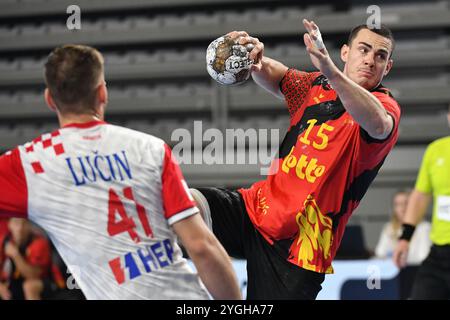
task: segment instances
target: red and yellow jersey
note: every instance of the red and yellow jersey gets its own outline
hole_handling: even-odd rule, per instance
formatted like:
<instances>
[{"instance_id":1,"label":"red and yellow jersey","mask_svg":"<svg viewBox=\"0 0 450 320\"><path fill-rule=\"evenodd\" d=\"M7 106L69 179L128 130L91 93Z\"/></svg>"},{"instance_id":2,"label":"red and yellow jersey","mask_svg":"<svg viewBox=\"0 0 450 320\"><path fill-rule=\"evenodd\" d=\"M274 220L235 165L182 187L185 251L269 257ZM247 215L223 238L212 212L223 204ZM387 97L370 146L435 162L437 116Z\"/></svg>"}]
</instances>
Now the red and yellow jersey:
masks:
<instances>
[{"instance_id":1,"label":"red and yellow jersey","mask_svg":"<svg viewBox=\"0 0 450 320\"><path fill-rule=\"evenodd\" d=\"M351 116L345 109L337 95L323 75L319 73L307 73L289 69L280 84L280 88L285 97L291 118L289 129L280 147L278 157L272 162L271 173L266 180L257 182L248 189L240 189L250 217L255 226L268 242L279 248L288 261L305 269L323 273L334 273L331 264L341 241L346 223L376 176L386 157L397 141L400 116L400 107L387 90L380 85L371 92L382 104L394 120L394 127L390 135L384 140L373 139Z\"/></svg>"}]
</instances>

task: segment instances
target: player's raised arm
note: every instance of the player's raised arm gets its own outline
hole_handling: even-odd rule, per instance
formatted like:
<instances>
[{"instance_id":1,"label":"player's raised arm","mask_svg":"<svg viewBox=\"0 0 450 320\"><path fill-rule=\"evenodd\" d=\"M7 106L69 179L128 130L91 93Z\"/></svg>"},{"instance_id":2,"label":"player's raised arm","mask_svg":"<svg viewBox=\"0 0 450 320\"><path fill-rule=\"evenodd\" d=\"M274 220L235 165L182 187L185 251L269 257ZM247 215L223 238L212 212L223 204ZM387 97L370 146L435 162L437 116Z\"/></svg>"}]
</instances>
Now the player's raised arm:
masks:
<instances>
[{"instance_id":1,"label":"player's raised arm","mask_svg":"<svg viewBox=\"0 0 450 320\"><path fill-rule=\"evenodd\" d=\"M375 88L389 71L392 66L390 55L394 44L386 38L368 30L364 30L364 35L359 32L358 37L354 43L343 46L341 50L341 57L346 64L344 72L340 71L331 59L324 44L318 27L314 22L304 19L303 23L307 31L304 35L304 41L308 52L312 58L313 65L327 77L331 85L338 95L343 105L347 111L355 120L373 139L385 139L391 132L394 125L393 119L387 112L380 101L372 94L368 90Z\"/></svg>"},{"instance_id":2,"label":"player's raised arm","mask_svg":"<svg viewBox=\"0 0 450 320\"><path fill-rule=\"evenodd\" d=\"M226 300L235 300L242 299L236 277L230 259L225 250L205 224L199 214L196 214L173 224L173 229L179 237L196 267L200 277L210 293L215 299Z\"/></svg>"},{"instance_id":3,"label":"player's raised arm","mask_svg":"<svg viewBox=\"0 0 450 320\"><path fill-rule=\"evenodd\" d=\"M288 67L278 61L264 56L259 63L260 67L255 67L252 73L253 80L260 86L278 98L284 99L284 95L281 93L279 85L283 77L287 73Z\"/></svg>"}]
</instances>

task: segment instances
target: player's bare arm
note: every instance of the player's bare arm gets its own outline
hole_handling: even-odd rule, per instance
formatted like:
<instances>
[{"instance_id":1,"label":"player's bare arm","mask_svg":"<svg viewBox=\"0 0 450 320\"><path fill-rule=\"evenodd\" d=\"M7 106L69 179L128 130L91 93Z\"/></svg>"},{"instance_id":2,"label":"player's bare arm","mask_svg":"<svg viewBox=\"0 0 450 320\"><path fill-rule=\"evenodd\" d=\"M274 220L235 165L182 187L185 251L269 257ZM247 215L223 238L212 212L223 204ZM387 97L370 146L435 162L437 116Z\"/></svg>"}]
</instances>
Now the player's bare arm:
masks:
<instances>
[{"instance_id":1,"label":"player's bare arm","mask_svg":"<svg viewBox=\"0 0 450 320\"><path fill-rule=\"evenodd\" d=\"M200 277L212 296L216 299L227 300L238 300L242 299L237 280L230 259L225 250L205 224L199 214L196 214L173 224L173 229L180 239L196 267Z\"/></svg>"},{"instance_id":2,"label":"player's bare arm","mask_svg":"<svg viewBox=\"0 0 450 320\"><path fill-rule=\"evenodd\" d=\"M384 139L391 133L394 124L392 118L387 112L378 99L367 90L353 81L341 71L337 67L332 60L321 38L319 28L314 22L304 19L303 23L307 31L304 35L304 42L307 50L311 57L313 65L318 69L327 77L331 85L338 95L343 105L347 111L362 128L372 137L376 139Z\"/></svg>"},{"instance_id":3,"label":"player's bare arm","mask_svg":"<svg viewBox=\"0 0 450 320\"><path fill-rule=\"evenodd\" d=\"M264 89L278 98L284 99L284 95L280 92L279 84L287 71L288 67L284 65L280 62L276 60L267 57L263 57L261 61L261 67L259 70L255 68L252 72L252 77L255 82Z\"/></svg>"}]
</instances>

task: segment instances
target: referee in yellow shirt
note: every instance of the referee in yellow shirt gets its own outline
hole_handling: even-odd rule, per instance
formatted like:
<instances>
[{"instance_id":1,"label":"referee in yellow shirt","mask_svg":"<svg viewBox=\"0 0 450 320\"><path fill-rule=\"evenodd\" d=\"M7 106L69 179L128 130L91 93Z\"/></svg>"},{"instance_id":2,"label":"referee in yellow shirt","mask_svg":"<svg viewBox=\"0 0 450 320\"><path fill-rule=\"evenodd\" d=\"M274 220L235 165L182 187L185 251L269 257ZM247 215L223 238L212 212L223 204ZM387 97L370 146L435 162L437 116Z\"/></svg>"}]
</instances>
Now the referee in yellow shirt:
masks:
<instances>
[{"instance_id":1,"label":"referee in yellow shirt","mask_svg":"<svg viewBox=\"0 0 450 320\"><path fill-rule=\"evenodd\" d=\"M418 271L412 291L411 299L450 299L450 136L433 141L428 147L423 158L414 190L410 197L403 221L403 231L393 256L394 262L398 267L405 267L410 241L416 225L423 219L432 198L433 202L432 228L430 237L433 244L430 253ZM450 127L450 104L447 115Z\"/></svg>"}]
</instances>

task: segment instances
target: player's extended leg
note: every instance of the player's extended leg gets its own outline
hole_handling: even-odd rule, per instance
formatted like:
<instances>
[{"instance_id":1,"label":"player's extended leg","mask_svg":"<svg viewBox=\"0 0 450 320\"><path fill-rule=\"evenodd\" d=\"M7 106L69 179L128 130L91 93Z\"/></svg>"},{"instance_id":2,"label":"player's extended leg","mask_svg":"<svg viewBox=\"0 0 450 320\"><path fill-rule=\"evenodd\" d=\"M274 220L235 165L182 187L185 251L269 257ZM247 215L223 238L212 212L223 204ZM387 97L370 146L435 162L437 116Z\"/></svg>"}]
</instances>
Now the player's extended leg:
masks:
<instances>
[{"instance_id":1,"label":"player's extended leg","mask_svg":"<svg viewBox=\"0 0 450 320\"><path fill-rule=\"evenodd\" d=\"M244 216L245 214L242 201L238 192L221 188L199 188L197 189L190 189L191 193L195 200L205 222L225 248L229 255L235 258L245 258L245 243L244 239L245 235Z\"/></svg>"},{"instance_id":2,"label":"player's extended leg","mask_svg":"<svg viewBox=\"0 0 450 320\"><path fill-rule=\"evenodd\" d=\"M230 256L247 260L248 283L247 294L247 299L315 299L321 287L325 275L299 268L287 261L280 248L273 246L266 241L260 233L256 230L249 217L242 198L237 191L232 191L220 188L201 188L197 190L191 188L191 193L196 201L199 208L211 224L214 233L227 251Z\"/></svg>"}]
</instances>

